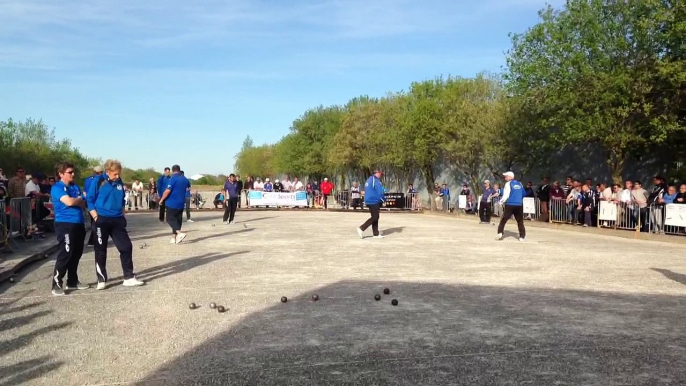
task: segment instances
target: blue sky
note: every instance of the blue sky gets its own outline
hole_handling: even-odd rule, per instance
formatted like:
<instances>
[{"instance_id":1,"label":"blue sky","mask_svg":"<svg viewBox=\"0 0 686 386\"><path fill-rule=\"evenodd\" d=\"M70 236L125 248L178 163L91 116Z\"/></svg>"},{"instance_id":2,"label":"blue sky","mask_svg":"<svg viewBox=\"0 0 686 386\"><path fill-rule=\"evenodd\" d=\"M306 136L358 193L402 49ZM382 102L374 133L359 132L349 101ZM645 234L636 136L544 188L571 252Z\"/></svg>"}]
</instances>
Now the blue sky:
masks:
<instances>
[{"instance_id":1,"label":"blue sky","mask_svg":"<svg viewBox=\"0 0 686 386\"><path fill-rule=\"evenodd\" d=\"M41 119L89 156L120 159L126 166L161 168L178 162L187 174L232 172L235 154L248 133L256 144L276 142L287 133L293 120L309 108L321 105L341 104L358 95L383 96L386 92L406 89L411 82L445 75L472 76L481 71L500 71L505 62L503 53L510 47L508 32L522 32L537 22L537 11L547 3L543 0L423 0L272 1L85 0L0 0L0 119ZM563 0L547 1L559 7Z\"/></svg>"}]
</instances>

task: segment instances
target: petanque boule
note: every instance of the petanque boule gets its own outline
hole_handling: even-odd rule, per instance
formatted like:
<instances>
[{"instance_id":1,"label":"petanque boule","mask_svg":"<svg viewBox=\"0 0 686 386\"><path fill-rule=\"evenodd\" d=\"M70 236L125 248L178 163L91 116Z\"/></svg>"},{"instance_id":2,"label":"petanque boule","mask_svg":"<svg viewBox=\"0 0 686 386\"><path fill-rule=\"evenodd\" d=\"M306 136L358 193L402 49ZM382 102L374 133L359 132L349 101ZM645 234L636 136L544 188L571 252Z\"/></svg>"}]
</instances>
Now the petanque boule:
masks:
<instances>
[{"instance_id":1,"label":"petanque boule","mask_svg":"<svg viewBox=\"0 0 686 386\"><path fill-rule=\"evenodd\" d=\"M383 291L384 294L386 295L390 294L390 290L387 288L386 287Z\"/></svg>"},{"instance_id":2,"label":"petanque boule","mask_svg":"<svg viewBox=\"0 0 686 386\"><path fill-rule=\"evenodd\" d=\"M378 301L382 298L381 297L379 294L376 294L374 297L375 300Z\"/></svg>"},{"instance_id":3,"label":"petanque boule","mask_svg":"<svg viewBox=\"0 0 686 386\"><path fill-rule=\"evenodd\" d=\"M14 283L14 278L12 277L9 278L10 283Z\"/></svg>"},{"instance_id":4,"label":"petanque boule","mask_svg":"<svg viewBox=\"0 0 686 386\"><path fill-rule=\"evenodd\" d=\"M194 303L190 303L189 305L189 309L193 310L197 308L197 305Z\"/></svg>"},{"instance_id":5,"label":"petanque boule","mask_svg":"<svg viewBox=\"0 0 686 386\"><path fill-rule=\"evenodd\" d=\"M287 297L283 296L282 298L281 296L281 301L282 303L286 303L287 301Z\"/></svg>"},{"instance_id":6,"label":"petanque boule","mask_svg":"<svg viewBox=\"0 0 686 386\"><path fill-rule=\"evenodd\" d=\"M216 309L217 306L216 303L213 302L209 304L210 309Z\"/></svg>"},{"instance_id":7,"label":"petanque boule","mask_svg":"<svg viewBox=\"0 0 686 386\"><path fill-rule=\"evenodd\" d=\"M220 305L221 306L217 306L217 308L216 308L219 313L224 313L226 311L224 307Z\"/></svg>"},{"instance_id":8,"label":"petanque boule","mask_svg":"<svg viewBox=\"0 0 686 386\"><path fill-rule=\"evenodd\" d=\"M144 247L145 246L141 245L140 244L139 249L144 249Z\"/></svg>"},{"instance_id":9,"label":"petanque boule","mask_svg":"<svg viewBox=\"0 0 686 386\"><path fill-rule=\"evenodd\" d=\"M398 300L394 299L391 301L391 303L393 306L397 306L398 304Z\"/></svg>"},{"instance_id":10,"label":"petanque boule","mask_svg":"<svg viewBox=\"0 0 686 386\"><path fill-rule=\"evenodd\" d=\"M316 294L315 293L312 297L312 300L316 302L317 301L319 300L319 296Z\"/></svg>"}]
</instances>

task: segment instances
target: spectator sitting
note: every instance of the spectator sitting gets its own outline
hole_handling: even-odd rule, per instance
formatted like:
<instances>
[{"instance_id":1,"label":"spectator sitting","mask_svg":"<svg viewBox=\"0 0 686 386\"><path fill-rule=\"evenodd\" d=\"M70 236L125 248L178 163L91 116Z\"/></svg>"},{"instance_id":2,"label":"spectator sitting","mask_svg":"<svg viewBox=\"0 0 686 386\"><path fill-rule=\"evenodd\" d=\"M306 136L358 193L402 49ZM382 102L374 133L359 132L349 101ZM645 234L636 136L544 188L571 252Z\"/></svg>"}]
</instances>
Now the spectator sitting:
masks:
<instances>
[{"instance_id":1,"label":"spectator sitting","mask_svg":"<svg viewBox=\"0 0 686 386\"><path fill-rule=\"evenodd\" d=\"M218 193L215 197L213 201L213 206L214 204L215 209L218 209L221 204L223 208L223 202L225 201L223 193Z\"/></svg>"},{"instance_id":2,"label":"spectator sitting","mask_svg":"<svg viewBox=\"0 0 686 386\"><path fill-rule=\"evenodd\" d=\"M285 187L283 183L282 183L277 179L276 179L274 184L273 187L274 192L284 192Z\"/></svg>"},{"instance_id":3,"label":"spectator sitting","mask_svg":"<svg viewBox=\"0 0 686 386\"><path fill-rule=\"evenodd\" d=\"M533 198L535 198L535 196L533 188L533 184L530 180L526 185L524 189L524 197Z\"/></svg>"},{"instance_id":4,"label":"spectator sitting","mask_svg":"<svg viewBox=\"0 0 686 386\"><path fill-rule=\"evenodd\" d=\"M286 177L285 181L282 181L282 186L283 186L281 191L284 192L291 192L292 190L292 184L290 181L289 177Z\"/></svg>"},{"instance_id":5,"label":"spectator sitting","mask_svg":"<svg viewBox=\"0 0 686 386\"><path fill-rule=\"evenodd\" d=\"M269 178L266 178L265 181L263 188L263 191L268 192L273 192L273 184L271 183Z\"/></svg>"}]
</instances>

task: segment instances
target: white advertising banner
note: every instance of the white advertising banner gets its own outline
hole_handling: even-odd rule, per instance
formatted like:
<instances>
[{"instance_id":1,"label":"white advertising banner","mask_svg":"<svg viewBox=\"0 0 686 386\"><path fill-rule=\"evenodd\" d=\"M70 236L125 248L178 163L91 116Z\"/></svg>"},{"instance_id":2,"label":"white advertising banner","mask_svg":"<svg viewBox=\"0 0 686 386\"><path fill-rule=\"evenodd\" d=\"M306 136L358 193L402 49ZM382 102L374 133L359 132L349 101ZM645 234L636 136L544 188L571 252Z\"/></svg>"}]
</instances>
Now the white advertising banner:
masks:
<instances>
[{"instance_id":1,"label":"white advertising banner","mask_svg":"<svg viewBox=\"0 0 686 386\"><path fill-rule=\"evenodd\" d=\"M604 221L617 221L617 204L613 202L605 201L600 201L598 219Z\"/></svg>"},{"instance_id":2,"label":"white advertising banner","mask_svg":"<svg viewBox=\"0 0 686 386\"><path fill-rule=\"evenodd\" d=\"M308 205L306 192L282 193L274 192L252 191L248 191L249 205L252 206L301 206L305 207Z\"/></svg>"},{"instance_id":3,"label":"white advertising banner","mask_svg":"<svg viewBox=\"0 0 686 386\"><path fill-rule=\"evenodd\" d=\"M465 195L460 195L458 198L458 208L461 209L466 209L467 207L467 196Z\"/></svg>"},{"instance_id":4,"label":"white advertising banner","mask_svg":"<svg viewBox=\"0 0 686 386\"><path fill-rule=\"evenodd\" d=\"M682 204L666 204L665 207L665 225L681 227L686 227L686 205Z\"/></svg>"},{"instance_id":5,"label":"white advertising banner","mask_svg":"<svg viewBox=\"0 0 686 386\"><path fill-rule=\"evenodd\" d=\"M528 214L537 214L535 202L535 198L530 197L527 197L523 198L523 213Z\"/></svg>"}]
</instances>

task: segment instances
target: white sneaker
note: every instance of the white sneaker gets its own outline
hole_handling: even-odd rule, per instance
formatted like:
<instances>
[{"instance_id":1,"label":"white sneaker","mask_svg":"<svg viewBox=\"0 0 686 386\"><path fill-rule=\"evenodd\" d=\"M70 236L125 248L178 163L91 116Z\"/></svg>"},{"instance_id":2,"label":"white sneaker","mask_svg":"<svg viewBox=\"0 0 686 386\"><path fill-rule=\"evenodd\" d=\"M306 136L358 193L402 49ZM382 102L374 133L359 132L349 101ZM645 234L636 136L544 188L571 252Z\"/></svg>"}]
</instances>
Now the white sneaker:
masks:
<instances>
[{"instance_id":1,"label":"white sneaker","mask_svg":"<svg viewBox=\"0 0 686 386\"><path fill-rule=\"evenodd\" d=\"M223 225L227 225L230 224L226 221L222 222Z\"/></svg>"},{"instance_id":2,"label":"white sneaker","mask_svg":"<svg viewBox=\"0 0 686 386\"><path fill-rule=\"evenodd\" d=\"M170 239L170 243L175 244L176 242L176 238L175 236Z\"/></svg>"},{"instance_id":3,"label":"white sneaker","mask_svg":"<svg viewBox=\"0 0 686 386\"><path fill-rule=\"evenodd\" d=\"M374 239L383 239L384 237L384 236L380 234L372 237L376 238Z\"/></svg>"},{"instance_id":4,"label":"white sneaker","mask_svg":"<svg viewBox=\"0 0 686 386\"><path fill-rule=\"evenodd\" d=\"M98 282L96 288L98 290L102 290L106 289L106 282Z\"/></svg>"},{"instance_id":5,"label":"white sneaker","mask_svg":"<svg viewBox=\"0 0 686 386\"><path fill-rule=\"evenodd\" d=\"M64 296L65 294L64 290L60 288L55 288L50 292L55 296Z\"/></svg>"},{"instance_id":6,"label":"white sneaker","mask_svg":"<svg viewBox=\"0 0 686 386\"><path fill-rule=\"evenodd\" d=\"M78 282L76 286L74 286L66 285L65 288L67 290L82 290L89 289L89 285L87 284L83 284L80 282Z\"/></svg>"},{"instance_id":7,"label":"white sneaker","mask_svg":"<svg viewBox=\"0 0 686 386\"><path fill-rule=\"evenodd\" d=\"M178 244L182 242L186 236L186 234L184 233L182 233L178 232L176 238L176 244Z\"/></svg>"},{"instance_id":8,"label":"white sneaker","mask_svg":"<svg viewBox=\"0 0 686 386\"><path fill-rule=\"evenodd\" d=\"M364 238L363 233L363 232L359 227L355 230L357 230L357 233L362 240Z\"/></svg>"},{"instance_id":9,"label":"white sneaker","mask_svg":"<svg viewBox=\"0 0 686 386\"><path fill-rule=\"evenodd\" d=\"M123 282L123 286L128 287L141 286L145 284L144 282L137 279L137 278L134 277L130 279L125 279Z\"/></svg>"},{"instance_id":10,"label":"white sneaker","mask_svg":"<svg viewBox=\"0 0 686 386\"><path fill-rule=\"evenodd\" d=\"M231 221L230 220L229 225L234 225L235 223L235 221Z\"/></svg>"},{"instance_id":11,"label":"white sneaker","mask_svg":"<svg viewBox=\"0 0 686 386\"><path fill-rule=\"evenodd\" d=\"M191 223L195 222L191 219L188 219L187 222Z\"/></svg>"},{"instance_id":12,"label":"white sneaker","mask_svg":"<svg viewBox=\"0 0 686 386\"><path fill-rule=\"evenodd\" d=\"M496 237L495 239L498 240L502 240L503 238L503 234L501 233L499 233Z\"/></svg>"},{"instance_id":13,"label":"white sneaker","mask_svg":"<svg viewBox=\"0 0 686 386\"><path fill-rule=\"evenodd\" d=\"M525 242L525 238L521 237L519 239L520 242Z\"/></svg>"}]
</instances>

